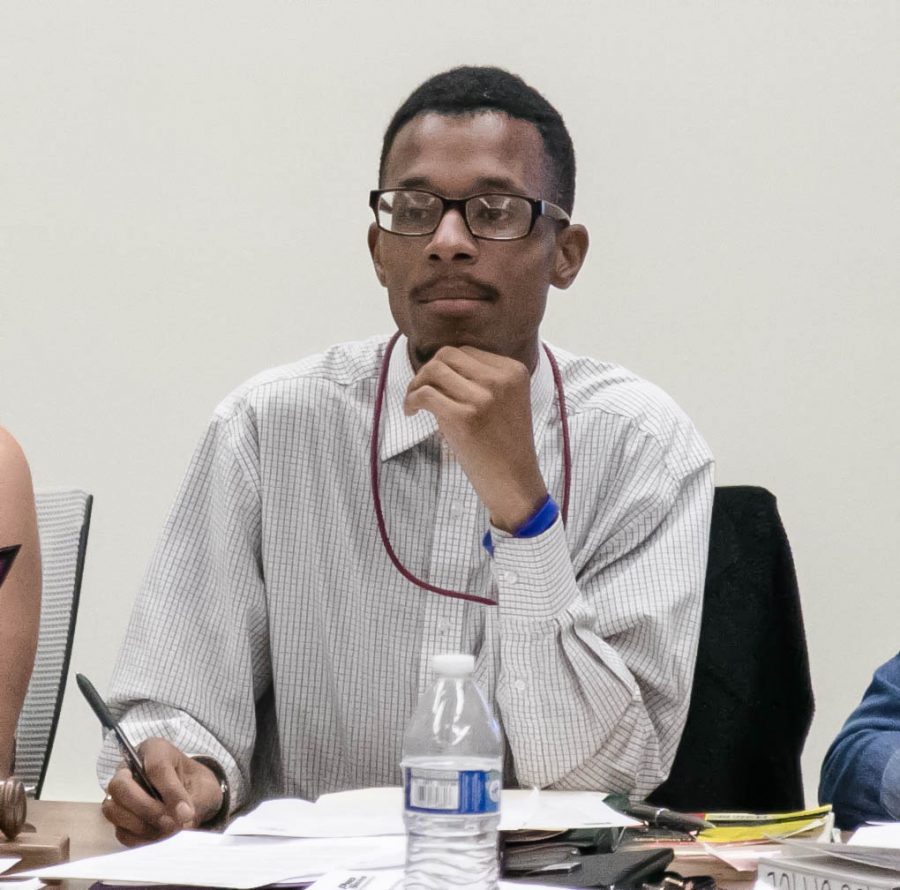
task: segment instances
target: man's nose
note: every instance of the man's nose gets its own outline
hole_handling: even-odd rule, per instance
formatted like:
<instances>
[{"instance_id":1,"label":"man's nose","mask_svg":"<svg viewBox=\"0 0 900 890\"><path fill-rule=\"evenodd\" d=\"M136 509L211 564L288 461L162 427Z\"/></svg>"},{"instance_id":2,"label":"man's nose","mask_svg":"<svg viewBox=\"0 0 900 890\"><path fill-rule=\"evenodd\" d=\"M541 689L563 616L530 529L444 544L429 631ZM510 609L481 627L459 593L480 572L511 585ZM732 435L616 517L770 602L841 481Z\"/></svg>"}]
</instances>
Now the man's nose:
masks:
<instances>
[{"instance_id":1,"label":"man's nose","mask_svg":"<svg viewBox=\"0 0 900 890\"><path fill-rule=\"evenodd\" d=\"M478 254L478 242L471 233L461 213L455 207L447 211L440 221L427 246L427 251L430 259L445 262L466 262L474 260Z\"/></svg>"}]
</instances>

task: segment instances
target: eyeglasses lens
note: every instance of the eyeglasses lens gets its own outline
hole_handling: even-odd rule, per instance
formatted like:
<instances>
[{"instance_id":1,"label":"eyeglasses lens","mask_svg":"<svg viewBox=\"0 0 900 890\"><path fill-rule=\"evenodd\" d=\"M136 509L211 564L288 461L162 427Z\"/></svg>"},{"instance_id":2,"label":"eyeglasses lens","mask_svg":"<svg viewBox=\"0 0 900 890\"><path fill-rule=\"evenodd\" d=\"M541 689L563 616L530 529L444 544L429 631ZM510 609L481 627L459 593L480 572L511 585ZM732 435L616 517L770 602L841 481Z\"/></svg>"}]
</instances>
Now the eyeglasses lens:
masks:
<instances>
[{"instance_id":1,"label":"eyeglasses lens","mask_svg":"<svg viewBox=\"0 0 900 890\"><path fill-rule=\"evenodd\" d=\"M406 190L398 190L384 193L378 204L379 225L386 230L400 234L413 235L428 234L436 229L442 214L442 204L439 198L426 192Z\"/></svg>"},{"instance_id":2,"label":"eyeglasses lens","mask_svg":"<svg viewBox=\"0 0 900 890\"><path fill-rule=\"evenodd\" d=\"M466 218L472 233L478 237L501 240L523 237L530 229L532 213L530 202L514 196L489 194L477 196L468 200L466 204Z\"/></svg>"},{"instance_id":3,"label":"eyeglasses lens","mask_svg":"<svg viewBox=\"0 0 900 890\"><path fill-rule=\"evenodd\" d=\"M509 240L523 237L530 232L532 216L531 205L527 199L503 194L483 194L468 199L464 206L466 221L471 232L476 237L495 240ZM382 193L377 206L378 223L381 228L394 233L406 235L427 235L433 233L438 227L445 211L444 202L437 196L427 192L412 190L393 190Z\"/></svg>"}]
</instances>

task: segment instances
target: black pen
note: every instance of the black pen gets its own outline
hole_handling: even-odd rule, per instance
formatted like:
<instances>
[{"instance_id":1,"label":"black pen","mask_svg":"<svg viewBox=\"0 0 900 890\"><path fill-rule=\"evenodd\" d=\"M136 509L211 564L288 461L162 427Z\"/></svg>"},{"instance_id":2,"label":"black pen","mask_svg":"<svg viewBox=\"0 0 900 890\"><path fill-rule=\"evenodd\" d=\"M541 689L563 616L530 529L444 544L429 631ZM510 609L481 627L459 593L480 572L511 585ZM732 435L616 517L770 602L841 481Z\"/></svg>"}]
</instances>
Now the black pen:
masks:
<instances>
[{"instance_id":1,"label":"black pen","mask_svg":"<svg viewBox=\"0 0 900 890\"><path fill-rule=\"evenodd\" d=\"M627 814L653 825L671 828L685 832L689 832L713 828L713 824L695 815L678 812L666 808L644 803L633 803L622 807Z\"/></svg>"},{"instance_id":2,"label":"black pen","mask_svg":"<svg viewBox=\"0 0 900 890\"><path fill-rule=\"evenodd\" d=\"M148 778L139 755L117 722L113 718L106 705L93 685L83 674L76 673L76 680L80 690L105 729L113 731L118 741L121 751L136 782L145 792L158 801L162 801L162 797L154 787Z\"/></svg>"}]
</instances>

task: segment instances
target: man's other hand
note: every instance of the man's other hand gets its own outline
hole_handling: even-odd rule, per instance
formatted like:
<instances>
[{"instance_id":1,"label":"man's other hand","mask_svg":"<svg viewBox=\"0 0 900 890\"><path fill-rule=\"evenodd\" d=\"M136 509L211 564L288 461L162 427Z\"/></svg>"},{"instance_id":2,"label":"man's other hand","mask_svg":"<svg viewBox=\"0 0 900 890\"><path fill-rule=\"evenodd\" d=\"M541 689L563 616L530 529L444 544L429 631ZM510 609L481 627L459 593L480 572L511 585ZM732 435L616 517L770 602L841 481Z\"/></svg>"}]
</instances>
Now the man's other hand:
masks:
<instances>
[{"instance_id":1,"label":"man's other hand","mask_svg":"<svg viewBox=\"0 0 900 890\"><path fill-rule=\"evenodd\" d=\"M102 813L116 828L116 838L125 846L134 846L162 838L185 828L196 828L214 816L223 802L219 781L209 768L185 755L169 742L160 738L149 738L138 747L147 777L162 798L161 802L154 799L138 785L124 762L107 785L107 796L102 805Z\"/></svg>"},{"instance_id":2,"label":"man's other hand","mask_svg":"<svg viewBox=\"0 0 900 890\"><path fill-rule=\"evenodd\" d=\"M540 472L534 445L531 411L530 376L526 367L517 360L468 346L456 347L444 346L419 370L409 386L404 404L405 414L411 415L423 409L431 412L437 420L440 430L482 501L490 511L491 521L504 531L513 531L529 519L546 497L547 489Z\"/></svg>"}]
</instances>

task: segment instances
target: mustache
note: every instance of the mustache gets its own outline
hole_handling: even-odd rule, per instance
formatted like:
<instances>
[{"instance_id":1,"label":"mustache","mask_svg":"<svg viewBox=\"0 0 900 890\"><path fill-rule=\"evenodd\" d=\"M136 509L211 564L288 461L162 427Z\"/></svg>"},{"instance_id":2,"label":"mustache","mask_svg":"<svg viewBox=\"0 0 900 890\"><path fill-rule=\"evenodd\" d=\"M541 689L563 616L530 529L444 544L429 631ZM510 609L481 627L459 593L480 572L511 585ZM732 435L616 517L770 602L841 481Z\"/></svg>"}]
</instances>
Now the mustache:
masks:
<instances>
[{"instance_id":1,"label":"mustache","mask_svg":"<svg viewBox=\"0 0 900 890\"><path fill-rule=\"evenodd\" d=\"M457 291L462 295L469 295L473 294L478 298L486 300L496 300L499 296L499 291L493 286L479 281L468 276L455 275L451 276L442 275L432 278L427 281L412 288L409 293L413 299L426 302L446 294L451 294Z\"/></svg>"}]
</instances>

